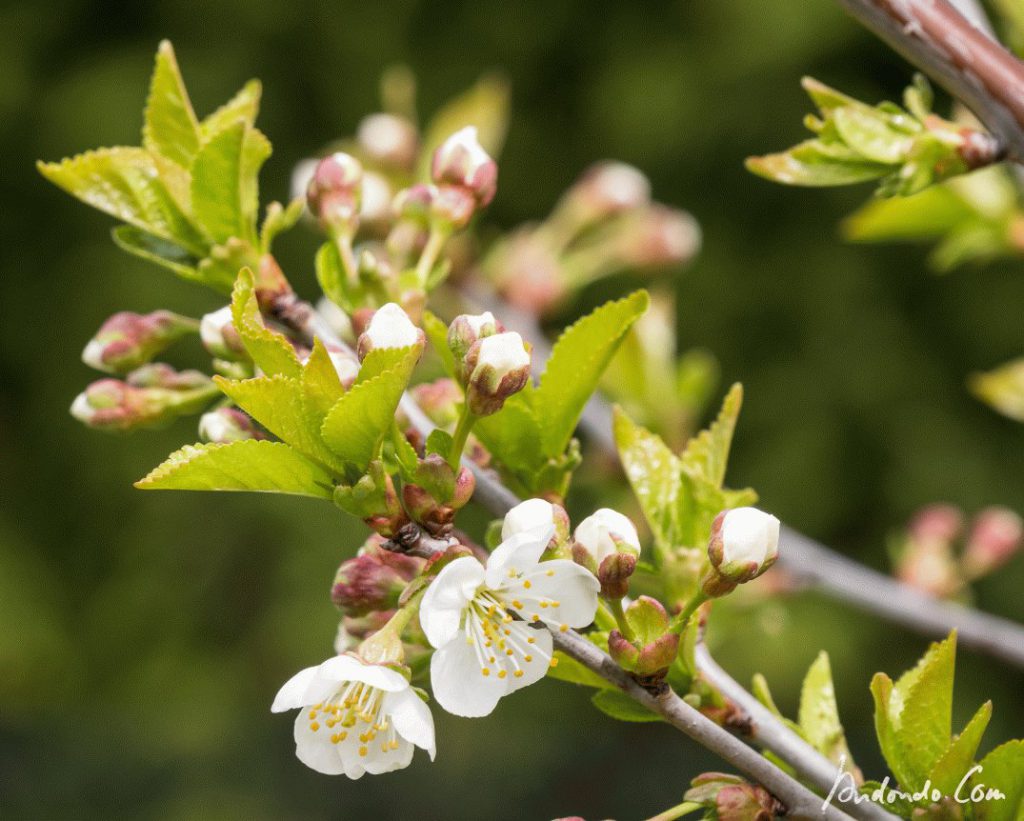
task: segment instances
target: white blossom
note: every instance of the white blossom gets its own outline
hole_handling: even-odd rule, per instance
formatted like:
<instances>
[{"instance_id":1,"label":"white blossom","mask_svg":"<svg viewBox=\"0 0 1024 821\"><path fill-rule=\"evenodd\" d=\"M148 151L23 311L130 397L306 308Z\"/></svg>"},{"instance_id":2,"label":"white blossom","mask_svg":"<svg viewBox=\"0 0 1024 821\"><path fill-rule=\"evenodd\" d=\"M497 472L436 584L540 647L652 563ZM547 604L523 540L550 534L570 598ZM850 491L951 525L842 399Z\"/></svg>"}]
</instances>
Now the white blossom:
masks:
<instances>
[{"instance_id":1,"label":"white blossom","mask_svg":"<svg viewBox=\"0 0 1024 821\"><path fill-rule=\"evenodd\" d=\"M586 549L598 566L608 556L618 551L619 547L639 553L641 549L638 533L633 523L623 514L608 508L602 508L580 522L574 533L574 538L577 543Z\"/></svg>"}]
</instances>

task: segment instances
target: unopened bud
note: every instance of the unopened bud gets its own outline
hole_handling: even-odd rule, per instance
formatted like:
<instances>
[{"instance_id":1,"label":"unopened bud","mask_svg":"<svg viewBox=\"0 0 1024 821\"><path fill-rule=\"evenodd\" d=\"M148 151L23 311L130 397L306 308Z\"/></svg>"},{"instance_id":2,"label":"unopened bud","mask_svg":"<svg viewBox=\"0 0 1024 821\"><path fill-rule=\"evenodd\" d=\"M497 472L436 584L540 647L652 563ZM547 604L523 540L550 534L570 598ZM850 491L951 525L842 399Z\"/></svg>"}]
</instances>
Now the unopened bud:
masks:
<instances>
[{"instance_id":1,"label":"unopened bud","mask_svg":"<svg viewBox=\"0 0 1024 821\"><path fill-rule=\"evenodd\" d=\"M402 170L411 170L417 158L419 146L417 129L409 120L392 114L384 113L375 113L364 118L360 123L357 130L357 139L361 148L368 157L383 165Z\"/></svg>"},{"instance_id":2,"label":"unopened bud","mask_svg":"<svg viewBox=\"0 0 1024 821\"><path fill-rule=\"evenodd\" d=\"M554 523L555 531L548 545L547 550L555 550L561 547L568 541L570 529L570 520L564 508L540 498L526 499L508 511L503 520L500 540L505 541L518 534L534 530L546 529Z\"/></svg>"},{"instance_id":3,"label":"unopened bud","mask_svg":"<svg viewBox=\"0 0 1024 821\"><path fill-rule=\"evenodd\" d=\"M353 485L340 484L335 487L334 502L344 511L363 520L375 532L387 538L394 537L409 520L402 506L392 479L386 472L381 461L375 461L370 464L366 473Z\"/></svg>"},{"instance_id":4,"label":"unopened bud","mask_svg":"<svg viewBox=\"0 0 1024 821\"><path fill-rule=\"evenodd\" d=\"M81 359L89 366L110 373L125 373L148 362L179 338L198 329L196 321L165 310L159 310L146 315L129 312L120 312L110 317L84 349Z\"/></svg>"},{"instance_id":5,"label":"unopened bud","mask_svg":"<svg viewBox=\"0 0 1024 821\"><path fill-rule=\"evenodd\" d=\"M400 597L407 584L418 574L424 563L422 559L383 550L380 537L372 537L356 556L343 562L338 569L331 591L331 597L334 604L348 616L364 616L374 611L388 610L398 605Z\"/></svg>"},{"instance_id":6,"label":"unopened bud","mask_svg":"<svg viewBox=\"0 0 1024 821\"><path fill-rule=\"evenodd\" d=\"M463 314L456 317L450 324L447 338L449 347L458 363L463 361L470 347L479 339L499 333L503 328L495 319L492 313L488 311L478 315Z\"/></svg>"},{"instance_id":7,"label":"unopened bud","mask_svg":"<svg viewBox=\"0 0 1024 821\"><path fill-rule=\"evenodd\" d=\"M693 258L700 248L701 234L699 226L695 219L687 212L659 205L653 205L638 212L622 225L616 250L619 262L623 267L657 269L681 265Z\"/></svg>"},{"instance_id":8,"label":"unopened bud","mask_svg":"<svg viewBox=\"0 0 1024 821\"><path fill-rule=\"evenodd\" d=\"M596 576L601 584L601 594L608 599L622 599L629 591L629 580L635 570L638 560L638 556L630 552L615 552L605 557L599 564Z\"/></svg>"},{"instance_id":9,"label":"unopened bud","mask_svg":"<svg viewBox=\"0 0 1024 821\"><path fill-rule=\"evenodd\" d=\"M952 505L946 504L931 504L918 511L912 519L908 528L908 535L912 540L920 542L938 542L946 544L950 544L960 536L964 526L964 517L960 509Z\"/></svg>"},{"instance_id":10,"label":"unopened bud","mask_svg":"<svg viewBox=\"0 0 1024 821\"><path fill-rule=\"evenodd\" d=\"M670 621L667 611L658 601L646 596L640 596L625 609L624 618L633 635L633 641L628 641L618 629L610 631L608 640L609 654L624 669L641 677L664 676L676 657L680 639L679 635L670 631Z\"/></svg>"},{"instance_id":11,"label":"unopened bud","mask_svg":"<svg viewBox=\"0 0 1024 821\"><path fill-rule=\"evenodd\" d=\"M229 361L247 358L247 354L240 336L233 324L231 306L224 307L203 316L200 323L200 336L204 347L212 356Z\"/></svg>"},{"instance_id":12,"label":"unopened bud","mask_svg":"<svg viewBox=\"0 0 1024 821\"><path fill-rule=\"evenodd\" d=\"M618 161L604 161L589 168L567 192L559 206L558 214L580 228L650 203L650 182L644 174L633 166Z\"/></svg>"},{"instance_id":13,"label":"unopened bud","mask_svg":"<svg viewBox=\"0 0 1024 821\"><path fill-rule=\"evenodd\" d=\"M395 219L401 222L408 222L424 228L429 225L432 206L437 190L435 186L424 184L417 184L398 192L393 201L392 210Z\"/></svg>"},{"instance_id":14,"label":"unopened bud","mask_svg":"<svg viewBox=\"0 0 1024 821\"><path fill-rule=\"evenodd\" d=\"M1005 564L1020 549L1024 535L1024 525L1020 516L1007 508L999 507L989 507L979 513L974 520L963 559L964 572L970 578L978 578L989 573Z\"/></svg>"},{"instance_id":15,"label":"unopened bud","mask_svg":"<svg viewBox=\"0 0 1024 821\"><path fill-rule=\"evenodd\" d=\"M356 357L347 351L329 348L328 353L330 359L335 368L342 386L347 390L353 385L358 375L360 364Z\"/></svg>"},{"instance_id":16,"label":"unopened bud","mask_svg":"<svg viewBox=\"0 0 1024 821\"><path fill-rule=\"evenodd\" d=\"M247 414L235 408L227 407L221 407L203 414L200 418L198 428L199 436L203 441L211 443L227 443L252 439L261 439L266 438Z\"/></svg>"},{"instance_id":17,"label":"unopened bud","mask_svg":"<svg viewBox=\"0 0 1024 821\"><path fill-rule=\"evenodd\" d=\"M381 175L373 172L366 172L363 177L361 205L359 214L360 224L374 230L380 230L386 227L391 219L393 191L391 185L387 179Z\"/></svg>"},{"instance_id":18,"label":"unopened bud","mask_svg":"<svg viewBox=\"0 0 1024 821\"><path fill-rule=\"evenodd\" d=\"M70 412L76 419L93 428L116 431L130 431L138 428L155 427L168 423L178 416L196 412L206 404L216 392L216 388L208 378L194 371L183 372L180 376L166 365L159 368L148 366L144 373L134 372L125 381L109 378L92 383L73 402ZM182 377L176 381L168 373Z\"/></svg>"},{"instance_id":19,"label":"unopened bud","mask_svg":"<svg viewBox=\"0 0 1024 821\"><path fill-rule=\"evenodd\" d=\"M434 182L440 185L447 184L468 190L480 206L487 206L495 195L497 182L497 165L480 144L476 127L468 126L449 136L435 152L432 160L431 175Z\"/></svg>"},{"instance_id":20,"label":"unopened bud","mask_svg":"<svg viewBox=\"0 0 1024 821\"><path fill-rule=\"evenodd\" d=\"M405 508L412 518L434 536L446 535L450 531L456 512L468 503L475 489L475 479L471 471L461 466L457 473L439 454L431 454L421 461L413 481L404 484L402 491Z\"/></svg>"},{"instance_id":21,"label":"unopened bud","mask_svg":"<svg viewBox=\"0 0 1024 821\"><path fill-rule=\"evenodd\" d=\"M742 507L720 512L713 522L708 550L712 571L705 580L705 594L712 596L723 595L739 584L752 580L770 568L777 559L780 523L777 518L752 507Z\"/></svg>"},{"instance_id":22,"label":"unopened bud","mask_svg":"<svg viewBox=\"0 0 1024 821\"><path fill-rule=\"evenodd\" d=\"M639 537L635 526L627 517L616 511L608 508L602 508L580 522L574 533L573 559L596 574L605 559L615 553L624 552L639 556L641 550Z\"/></svg>"},{"instance_id":23,"label":"unopened bud","mask_svg":"<svg viewBox=\"0 0 1024 821\"><path fill-rule=\"evenodd\" d=\"M490 415L499 411L509 397L523 389L530 376L530 355L520 335L514 332L506 332L485 337L476 341L469 349L463 363L463 372L466 384L466 401L470 412L478 416Z\"/></svg>"},{"instance_id":24,"label":"unopened bud","mask_svg":"<svg viewBox=\"0 0 1024 821\"><path fill-rule=\"evenodd\" d=\"M452 232L460 230L468 224L476 210L478 203L467 189L450 185L442 185L434 188L430 214L432 224L447 232Z\"/></svg>"},{"instance_id":25,"label":"unopened bud","mask_svg":"<svg viewBox=\"0 0 1024 821\"><path fill-rule=\"evenodd\" d=\"M443 378L432 382L418 384L411 389L412 394L417 403L434 425L445 428L457 422L459 412L459 406L462 401L462 392L455 380Z\"/></svg>"},{"instance_id":26,"label":"unopened bud","mask_svg":"<svg viewBox=\"0 0 1024 821\"><path fill-rule=\"evenodd\" d=\"M321 160L314 171L307 192L307 203L310 211L319 221L324 230L332 236L353 236L358 228L361 203L363 175L362 166L356 158L343 152L337 152Z\"/></svg>"},{"instance_id":27,"label":"unopened bud","mask_svg":"<svg viewBox=\"0 0 1024 821\"><path fill-rule=\"evenodd\" d=\"M783 813L783 808L775 798L763 787L748 783L736 776L713 772L700 775L691 782L691 789L685 793L683 800L705 806L712 816L720 821L769 821Z\"/></svg>"},{"instance_id":28,"label":"unopened bud","mask_svg":"<svg viewBox=\"0 0 1024 821\"><path fill-rule=\"evenodd\" d=\"M405 311L395 303L387 303L375 312L358 340L357 347L360 360L364 359L370 351L380 349L403 348L418 345L422 347L425 343L425 335L409 318Z\"/></svg>"}]
</instances>

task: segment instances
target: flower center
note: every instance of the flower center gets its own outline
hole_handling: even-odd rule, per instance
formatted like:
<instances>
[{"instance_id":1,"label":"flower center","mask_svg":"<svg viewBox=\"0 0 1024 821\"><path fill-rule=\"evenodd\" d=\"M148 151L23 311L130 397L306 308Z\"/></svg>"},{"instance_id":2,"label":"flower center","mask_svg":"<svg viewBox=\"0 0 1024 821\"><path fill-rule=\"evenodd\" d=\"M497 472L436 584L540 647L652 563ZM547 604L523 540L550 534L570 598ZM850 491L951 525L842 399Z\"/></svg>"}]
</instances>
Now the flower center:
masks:
<instances>
[{"instance_id":1,"label":"flower center","mask_svg":"<svg viewBox=\"0 0 1024 821\"><path fill-rule=\"evenodd\" d=\"M535 662L533 630L521 621L516 621L503 602L490 590L480 590L466 609L464 627L467 643L473 647L480 665L481 675L505 679L510 675L517 679L523 677L525 668Z\"/></svg>"},{"instance_id":2,"label":"flower center","mask_svg":"<svg viewBox=\"0 0 1024 821\"><path fill-rule=\"evenodd\" d=\"M379 735L381 752L385 754L398 749L399 743L393 722L381 709L384 693L379 689L360 682L348 682L329 699L308 708L309 728L315 733L323 729L329 731L331 743L337 745L351 738L353 744L358 740L358 755L365 758L369 753L369 745L376 743Z\"/></svg>"}]
</instances>

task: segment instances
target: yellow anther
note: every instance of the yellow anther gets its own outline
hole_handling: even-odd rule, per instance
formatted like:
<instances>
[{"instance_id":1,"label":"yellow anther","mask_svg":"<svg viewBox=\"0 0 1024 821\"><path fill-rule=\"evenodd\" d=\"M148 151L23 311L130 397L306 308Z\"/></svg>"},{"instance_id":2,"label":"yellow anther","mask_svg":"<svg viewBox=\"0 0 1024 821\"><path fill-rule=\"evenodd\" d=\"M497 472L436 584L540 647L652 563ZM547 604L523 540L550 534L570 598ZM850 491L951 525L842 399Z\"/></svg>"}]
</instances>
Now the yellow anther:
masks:
<instances>
[{"instance_id":1,"label":"yellow anther","mask_svg":"<svg viewBox=\"0 0 1024 821\"><path fill-rule=\"evenodd\" d=\"M489 640L485 641L484 645L486 648L490 648L493 644L493 640L487 639Z\"/></svg>"},{"instance_id":2,"label":"yellow anther","mask_svg":"<svg viewBox=\"0 0 1024 821\"><path fill-rule=\"evenodd\" d=\"M546 576L550 577L554 575L554 570L552 570L550 569L546 571Z\"/></svg>"},{"instance_id":3,"label":"yellow anther","mask_svg":"<svg viewBox=\"0 0 1024 821\"><path fill-rule=\"evenodd\" d=\"M514 600L513 602L513 606L517 609L521 609L524 607L523 606L522 602L518 600Z\"/></svg>"},{"instance_id":4,"label":"yellow anther","mask_svg":"<svg viewBox=\"0 0 1024 821\"><path fill-rule=\"evenodd\" d=\"M481 674L484 676L489 676L490 672L489 668L485 668L487 667L481 669Z\"/></svg>"},{"instance_id":5,"label":"yellow anther","mask_svg":"<svg viewBox=\"0 0 1024 821\"><path fill-rule=\"evenodd\" d=\"M507 614L505 614L501 620L505 623L509 623L514 620L513 619L511 615Z\"/></svg>"},{"instance_id":6,"label":"yellow anther","mask_svg":"<svg viewBox=\"0 0 1024 821\"><path fill-rule=\"evenodd\" d=\"M503 669L498 672L498 679L502 679L506 678L507 674L506 670Z\"/></svg>"},{"instance_id":7,"label":"yellow anther","mask_svg":"<svg viewBox=\"0 0 1024 821\"><path fill-rule=\"evenodd\" d=\"M530 644L534 644L535 642L535 638L533 637L528 637L527 639L527 643Z\"/></svg>"},{"instance_id":8,"label":"yellow anther","mask_svg":"<svg viewBox=\"0 0 1024 821\"><path fill-rule=\"evenodd\" d=\"M558 607L560 606L560 602L555 600L551 600L551 606L554 607Z\"/></svg>"},{"instance_id":9,"label":"yellow anther","mask_svg":"<svg viewBox=\"0 0 1024 821\"><path fill-rule=\"evenodd\" d=\"M387 753L389 749L389 746L387 742L383 742L381 746L381 750L383 753Z\"/></svg>"},{"instance_id":10,"label":"yellow anther","mask_svg":"<svg viewBox=\"0 0 1024 821\"><path fill-rule=\"evenodd\" d=\"M511 630L507 628L506 627L503 631L506 636L510 636L511 634Z\"/></svg>"},{"instance_id":11,"label":"yellow anther","mask_svg":"<svg viewBox=\"0 0 1024 821\"><path fill-rule=\"evenodd\" d=\"M559 661L557 657L552 657L549 667L554 668L558 666L558 661Z\"/></svg>"},{"instance_id":12,"label":"yellow anther","mask_svg":"<svg viewBox=\"0 0 1024 821\"><path fill-rule=\"evenodd\" d=\"M568 631L568 625L566 624L561 624L559 627L559 631L564 633Z\"/></svg>"},{"instance_id":13,"label":"yellow anther","mask_svg":"<svg viewBox=\"0 0 1024 821\"><path fill-rule=\"evenodd\" d=\"M394 740L390 741L389 746L391 750L397 750L400 746L398 741L397 740Z\"/></svg>"},{"instance_id":14,"label":"yellow anther","mask_svg":"<svg viewBox=\"0 0 1024 821\"><path fill-rule=\"evenodd\" d=\"M318 713L317 708L316 710L315 708L310 710L309 715L309 720L312 721L316 718Z\"/></svg>"},{"instance_id":15,"label":"yellow anther","mask_svg":"<svg viewBox=\"0 0 1024 821\"><path fill-rule=\"evenodd\" d=\"M364 757L368 754L368 750L366 746L361 746L358 751L359 756Z\"/></svg>"},{"instance_id":16,"label":"yellow anther","mask_svg":"<svg viewBox=\"0 0 1024 821\"><path fill-rule=\"evenodd\" d=\"M534 613L531 617L532 621L536 622L540 620L540 618L539 614Z\"/></svg>"},{"instance_id":17,"label":"yellow anther","mask_svg":"<svg viewBox=\"0 0 1024 821\"><path fill-rule=\"evenodd\" d=\"M488 659L489 663L495 663L495 659L496 660L494 656L490 656Z\"/></svg>"},{"instance_id":18,"label":"yellow anther","mask_svg":"<svg viewBox=\"0 0 1024 821\"><path fill-rule=\"evenodd\" d=\"M524 656L524 661L528 663L532 662L533 658L533 656L528 654Z\"/></svg>"},{"instance_id":19,"label":"yellow anther","mask_svg":"<svg viewBox=\"0 0 1024 821\"><path fill-rule=\"evenodd\" d=\"M549 606L548 602L544 601L540 601L540 608L545 609Z\"/></svg>"},{"instance_id":20,"label":"yellow anther","mask_svg":"<svg viewBox=\"0 0 1024 821\"><path fill-rule=\"evenodd\" d=\"M496 605L492 604L493 605L490 605L487 611L487 616L491 616L495 615L496 611Z\"/></svg>"},{"instance_id":21,"label":"yellow anther","mask_svg":"<svg viewBox=\"0 0 1024 821\"><path fill-rule=\"evenodd\" d=\"M315 721L310 724L310 729L314 732L318 731L320 727L320 724Z\"/></svg>"},{"instance_id":22,"label":"yellow anther","mask_svg":"<svg viewBox=\"0 0 1024 821\"><path fill-rule=\"evenodd\" d=\"M506 655L509 656L513 656L514 654L514 652L511 648L506 650Z\"/></svg>"},{"instance_id":23,"label":"yellow anther","mask_svg":"<svg viewBox=\"0 0 1024 821\"><path fill-rule=\"evenodd\" d=\"M527 579L528 580L524 580L523 584L524 588L528 589L532 587L532 583Z\"/></svg>"},{"instance_id":24,"label":"yellow anther","mask_svg":"<svg viewBox=\"0 0 1024 821\"><path fill-rule=\"evenodd\" d=\"M522 677L524 673L521 669L519 669L514 672L514 677L518 678Z\"/></svg>"},{"instance_id":25,"label":"yellow anther","mask_svg":"<svg viewBox=\"0 0 1024 821\"><path fill-rule=\"evenodd\" d=\"M348 735L347 731L342 731L337 734L339 741L343 741L346 739Z\"/></svg>"}]
</instances>

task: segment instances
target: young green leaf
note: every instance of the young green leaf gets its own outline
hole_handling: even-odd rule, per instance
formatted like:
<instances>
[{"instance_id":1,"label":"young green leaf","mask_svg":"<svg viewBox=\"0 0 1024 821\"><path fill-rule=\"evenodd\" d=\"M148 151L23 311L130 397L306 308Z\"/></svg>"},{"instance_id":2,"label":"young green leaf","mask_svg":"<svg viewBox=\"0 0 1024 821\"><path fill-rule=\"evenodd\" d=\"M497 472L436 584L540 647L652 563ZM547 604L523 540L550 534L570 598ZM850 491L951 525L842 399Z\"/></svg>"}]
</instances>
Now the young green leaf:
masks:
<instances>
[{"instance_id":1,"label":"young green leaf","mask_svg":"<svg viewBox=\"0 0 1024 821\"><path fill-rule=\"evenodd\" d=\"M956 643L955 632L947 640L932 645L920 663L909 687L902 687L902 678L896 685L896 690L903 698L902 704L890 704L890 710L894 712L898 728L896 739L900 754L912 777L908 786L922 784L936 763L949 746L952 729L952 702Z\"/></svg>"},{"instance_id":2,"label":"young green leaf","mask_svg":"<svg viewBox=\"0 0 1024 821\"><path fill-rule=\"evenodd\" d=\"M315 338L312 352L302 367L300 378L301 391L306 411L318 420L316 425L318 432L325 416L343 394L344 390L336 369L323 343L319 337Z\"/></svg>"},{"instance_id":3,"label":"young green leaf","mask_svg":"<svg viewBox=\"0 0 1024 821\"><path fill-rule=\"evenodd\" d=\"M204 142L208 141L226 128L242 120L251 128L254 124L258 113L262 89L260 81L253 79L246 83L230 100L204 119L199 125L201 137Z\"/></svg>"},{"instance_id":4,"label":"young green leaf","mask_svg":"<svg viewBox=\"0 0 1024 821\"><path fill-rule=\"evenodd\" d=\"M396 370L407 382L411 375L413 370L419 359L420 349L417 345L401 348L379 348L370 351L364 358L356 378L356 384L368 381L387 371Z\"/></svg>"},{"instance_id":5,"label":"young green leaf","mask_svg":"<svg viewBox=\"0 0 1024 821\"><path fill-rule=\"evenodd\" d=\"M196 266L199 261L187 251L174 243L148 233L132 225L122 225L114 228L111 233L116 245L128 253L168 269L184 279L206 283ZM221 285L220 290L229 294L233 283L232 279Z\"/></svg>"},{"instance_id":6,"label":"young green leaf","mask_svg":"<svg viewBox=\"0 0 1024 821\"><path fill-rule=\"evenodd\" d=\"M997 747L979 762L981 768L971 780L971 789L962 791L968 795L977 787L983 785L987 789L998 789L1005 797L1001 799L993 798L974 805L974 816L977 821L1020 821L1024 816L1024 740L1014 740Z\"/></svg>"},{"instance_id":7,"label":"young green leaf","mask_svg":"<svg viewBox=\"0 0 1024 821\"><path fill-rule=\"evenodd\" d=\"M184 168L189 168L200 146L199 126L180 73L173 48L168 40L160 43L157 54L144 116L143 147L153 153L158 154Z\"/></svg>"},{"instance_id":8,"label":"young green leaf","mask_svg":"<svg viewBox=\"0 0 1024 821\"><path fill-rule=\"evenodd\" d=\"M423 312L422 325L426 336L437 356L446 375L451 378L455 378L456 363L453 355L447 343L448 328L442 320L428 310Z\"/></svg>"},{"instance_id":9,"label":"young green leaf","mask_svg":"<svg viewBox=\"0 0 1024 821\"><path fill-rule=\"evenodd\" d=\"M890 172L890 167L864 160L834 158L823 152L821 143L817 140L809 140L785 152L746 158L745 167L753 173L771 181L791 185L811 187L822 187L852 184L878 179Z\"/></svg>"},{"instance_id":10,"label":"young green leaf","mask_svg":"<svg viewBox=\"0 0 1024 821\"><path fill-rule=\"evenodd\" d=\"M188 445L170 455L167 460L142 479L135 483L135 487L147 490L160 489L274 492L330 499L334 490L331 477L319 466L283 443L260 440L246 440L225 444Z\"/></svg>"},{"instance_id":11,"label":"young green leaf","mask_svg":"<svg viewBox=\"0 0 1024 821\"><path fill-rule=\"evenodd\" d=\"M615 719L630 722L656 722L664 720L658 715L650 711L619 690L603 689L592 695L591 701L600 711Z\"/></svg>"},{"instance_id":12,"label":"young green leaf","mask_svg":"<svg viewBox=\"0 0 1024 821\"><path fill-rule=\"evenodd\" d=\"M810 667L802 685L798 718L803 735L811 745L834 763L846 762L846 770L854 767L838 712L828 654L822 651Z\"/></svg>"},{"instance_id":13,"label":"young green leaf","mask_svg":"<svg viewBox=\"0 0 1024 821\"><path fill-rule=\"evenodd\" d=\"M343 470L344 464L325 444L320 435L320 427L323 416L305 401L301 383L299 379L277 375L234 381L218 376L213 377L221 391L272 433L304 455L339 473Z\"/></svg>"},{"instance_id":14,"label":"young green leaf","mask_svg":"<svg viewBox=\"0 0 1024 821\"><path fill-rule=\"evenodd\" d=\"M259 203L258 175L263 165L272 153L272 146L268 138L256 128L248 127L244 133L241 156L239 185L243 236L253 244L257 244L256 225L258 219Z\"/></svg>"},{"instance_id":15,"label":"young green leaf","mask_svg":"<svg viewBox=\"0 0 1024 821\"><path fill-rule=\"evenodd\" d=\"M243 217L242 194L242 151L247 132L244 122L238 121L217 134L199 150L191 167L191 191L193 215L214 243L222 243L233 237L249 239Z\"/></svg>"},{"instance_id":16,"label":"young green leaf","mask_svg":"<svg viewBox=\"0 0 1024 821\"><path fill-rule=\"evenodd\" d=\"M398 369L382 372L373 378L353 386L332 408L325 419L321 431L323 440L340 459L363 470L375 456L382 438L391 427L399 401L409 378Z\"/></svg>"},{"instance_id":17,"label":"young green leaf","mask_svg":"<svg viewBox=\"0 0 1024 821\"><path fill-rule=\"evenodd\" d=\"M556 458L564 452L575 429L584 406L594 391L601 375L629 328L647 308L650 299L645 291L638 291L625 298L604 304L566 329L555 344L550 358L533 397L533 410L543 424L541 441L544 455Z\"/></svg>"},{"instance_id":18,"label":"young green leaf","mask_svg":"<svg viewBox=\"0 0 1024 821\"><path fill-rule=\"evenodd\" d=\"M980 399L1005 416L1018 421L1024 421L1024 358L1014 360L988 372L975 374L970 377L969 384L971 391Z\"/></svg>"},{"instance_id":19,"label":"young green leaf","mask_svg":"<svg viewBox=\"0 0 1024 821\"><path fill-rule=\"evenodd\" d=\"M683 469L693 476L698 476L720 489L724 481L732 440L743 399L742 384L736 383L731 388L724 401L718 416L708 429L701 432L690 440L680 457Z\"/></svg>"},{"instance_id":20,"label":"young green leaf","mask_svg":"<svg viewBox=\"0 0 1024 821\"><path fill-rule=\"evenodd\" d=\"M265 217L259 232L259 244L261 253L269 253L274 240L278 235L291 229L301 217L305 204L305 197L296 197L286 207L275 201L270 203L267 207Z\"/></svg>"},{"instance_id":21,"label":"young green leaf","mask_svg":"<svg viewBox=\"0 0 1024 821\"><path fill-rule=\"evenodd\" d=\"M989 700L983 704L968 723L961 734L955 738L932 769L928 777L935 787L945 795L953 795L961 781L971 768L979 745L990 720L992 711L992 704Z\"/></svg>"},{"instance_id":22,"label":"young green leaf","mask_svg":"<svg viewBox=\"0 0 1024 821\"><path fill-rule=\"evenodd\" d=\"M266 327L263 322L256 295L253 274L249 269L243 269L239 272L234 288L231 304L233 323L239 334L246 349L256 364L269 376L280 375L298 379L302 366L293 348L283 335Z\"/></svg>"}]
</instances>

